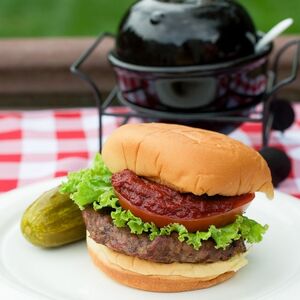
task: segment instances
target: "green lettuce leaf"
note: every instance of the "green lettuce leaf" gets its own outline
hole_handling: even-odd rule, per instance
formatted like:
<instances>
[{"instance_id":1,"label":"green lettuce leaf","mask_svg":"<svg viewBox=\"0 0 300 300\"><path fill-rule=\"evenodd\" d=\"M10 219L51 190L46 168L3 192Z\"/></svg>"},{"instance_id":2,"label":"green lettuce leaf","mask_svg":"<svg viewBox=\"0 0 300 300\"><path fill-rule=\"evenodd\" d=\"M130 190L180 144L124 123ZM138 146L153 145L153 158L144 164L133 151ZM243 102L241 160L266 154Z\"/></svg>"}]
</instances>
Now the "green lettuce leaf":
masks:
<instances>
[{"instance_id":1,"label":"green lettuce leaf","mask_svg":"<svg viewBox=\"0 0 300 300\"><path fill-rule=\"evenodd\" d=\"M116 227L128 227L132 234L138 234L147 233L150 240L154 240L156 237L170 235L173 233L177 233L179 241L184 242L198 250L201 246L202 242L211 238L215 241L215 247L224 249L229 246L232 242L241 238L250 243L257 243L261 241L265 232L268 230L268 225L263 226L255 221L243 216L238 216L234 223L228 225L221 228L217 228L212 224L206 232L198 231L194 233L190 233L182 224L170 224L159 229L154 223L144 222L140 218L135 216L129 211L125 210L121 207L111 184L111 173L105 165L99 153L95 157L92 167L88 169L75 172L69 174L66 182L63 182L60 189L61 193L68 193L73 201L82 209L88 205L92 205L95 210L100 210L106 207L112 209L111 215L113 222Z\"/></svg>"}]
</instances>

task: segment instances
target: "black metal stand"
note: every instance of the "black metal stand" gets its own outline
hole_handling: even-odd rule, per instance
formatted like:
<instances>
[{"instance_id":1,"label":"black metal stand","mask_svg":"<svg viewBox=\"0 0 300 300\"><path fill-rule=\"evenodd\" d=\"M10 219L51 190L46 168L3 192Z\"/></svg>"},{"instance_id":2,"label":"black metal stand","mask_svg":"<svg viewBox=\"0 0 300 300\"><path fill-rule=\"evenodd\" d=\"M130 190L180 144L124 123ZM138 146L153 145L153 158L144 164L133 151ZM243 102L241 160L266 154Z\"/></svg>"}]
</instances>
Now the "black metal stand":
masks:
<instances>
[{"instance_id":1,"label":"black metal stand","mask_svg":"<svg viewBox=\"0 0 300 300\"><path fill-rule=\"evenodd\" d=\"M90 86L94 93L99 116L99 149L101 152L102 146L102 116L111 116L124 118L122 124L127 123L130 118L137 118L148 119L159 118L171 121L180 119L211 122L232 123L240 123L247 122L262 123L262 149L267 149L269 143L270 133L272 129L276 111L271 110L271 104L277 92L282 88L293 82L297 78L300 56L300 40L291 41L282 47L275 56L274 64L269 72L269 79L267 91L261 101L262 105L261 111L257 111L248 117L235 116L236 114L248 108L250 109L260 102L251 104L240 108L217 112L206 112L196 113L174 112L158 111L132 104L125 99L116 85L104 100L100 90L94 81L87 74L80 70L80 67L105 38L114 36L109 33L103 33L95 41L71 66L71 72L78 76ZM290 76L284 79L279 81L277 77L280 60L285 52L292 47L296 48L291 69ZM132 111L124 113L114 113L107 110L114 99L118 100L120 104L129 107ZM277 170L278 164L269 154L268 150L263 150L269 155L264 155L272 171ZM286 105L291 106L287 101ZM282 154L287 157L285 153Z\"/></svg>"}]
</instances>

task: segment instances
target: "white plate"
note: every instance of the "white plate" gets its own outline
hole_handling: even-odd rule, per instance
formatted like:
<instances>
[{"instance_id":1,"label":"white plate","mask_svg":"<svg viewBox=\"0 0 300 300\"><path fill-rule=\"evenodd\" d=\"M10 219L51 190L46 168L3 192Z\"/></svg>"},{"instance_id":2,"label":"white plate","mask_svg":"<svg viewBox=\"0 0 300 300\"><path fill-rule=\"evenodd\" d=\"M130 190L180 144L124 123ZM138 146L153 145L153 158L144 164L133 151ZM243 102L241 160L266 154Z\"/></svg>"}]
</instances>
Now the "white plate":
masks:
<instances>
[{"instance_id":1,"label":"white plate","mask_svg":"<svg viewBox=\"0 0 300 300\"><path fill-rule=\"evenodd\" d=\"M206 290L172 294L159 294L140 291L125 287L113 281L94 267L86 251L84 242L78 243L58 249L46 250L37 248L25 241L20 232L19 227L20 219L25 208L42 192L58 184L62 179L58 179L34 185L13 191L0 197L0 299L24 300L29 299L59 299L63 300L118 299L122 300L149 299L186 300L197 299L217 300L224 299L300 299L300 238L300 201L285 194L277 193L274 201L269 201L259 194L248 210L247 215L263 223L268 223L270 228L261 244L254 245L250 251L248 265L238 272L234 278L222 284Z\"/></svg>"}]
</instances>

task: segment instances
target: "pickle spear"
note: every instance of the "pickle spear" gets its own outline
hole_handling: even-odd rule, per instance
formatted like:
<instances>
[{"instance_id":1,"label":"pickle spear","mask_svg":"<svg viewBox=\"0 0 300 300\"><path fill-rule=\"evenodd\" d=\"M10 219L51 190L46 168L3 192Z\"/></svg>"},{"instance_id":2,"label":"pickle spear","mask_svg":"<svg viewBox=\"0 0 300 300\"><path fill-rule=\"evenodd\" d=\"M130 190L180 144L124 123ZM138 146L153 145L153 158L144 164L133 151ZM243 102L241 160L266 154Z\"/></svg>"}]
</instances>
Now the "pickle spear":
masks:
<instances>
[{"instance_id":1,"label":"pickle spear","mask_svg":"<svg viewBox=\"0 0 300 300\"><path fill-rule=\"evenodd\" d=\"M62 246L85 238L86 232L85 226L81 212L77 205L71 200L67 194L61 194L59 191L59 186L44 193L29 206L24 213L21 222L21 230L25 238L34 245L46 248Z\"/></svg>"}]
</instances>

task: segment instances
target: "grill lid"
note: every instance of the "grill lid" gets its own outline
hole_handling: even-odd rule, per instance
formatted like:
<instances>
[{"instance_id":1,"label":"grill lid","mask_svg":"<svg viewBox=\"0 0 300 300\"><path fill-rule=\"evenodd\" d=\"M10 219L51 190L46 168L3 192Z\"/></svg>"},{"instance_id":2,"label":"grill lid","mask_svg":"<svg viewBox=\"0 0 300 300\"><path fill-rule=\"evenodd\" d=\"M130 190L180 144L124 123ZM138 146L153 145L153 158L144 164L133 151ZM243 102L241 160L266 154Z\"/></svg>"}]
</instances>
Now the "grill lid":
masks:
<instances>
[{"instance_id":1,"label":"grill lid","mask_svg":"<svg viewBox=\"0 0 300 300\"><path fill-rule=\"evenodd\" d=\"M254 46L257 41L256 29L250 16L242 6L234 1L226 0L139 0L128 10L120 24L116 42L115 56L119 59L128 63L146 66L185 66L213 64L238 59L254 53Z\"/></svg>"}]
</instances>

